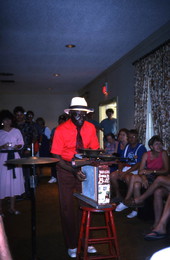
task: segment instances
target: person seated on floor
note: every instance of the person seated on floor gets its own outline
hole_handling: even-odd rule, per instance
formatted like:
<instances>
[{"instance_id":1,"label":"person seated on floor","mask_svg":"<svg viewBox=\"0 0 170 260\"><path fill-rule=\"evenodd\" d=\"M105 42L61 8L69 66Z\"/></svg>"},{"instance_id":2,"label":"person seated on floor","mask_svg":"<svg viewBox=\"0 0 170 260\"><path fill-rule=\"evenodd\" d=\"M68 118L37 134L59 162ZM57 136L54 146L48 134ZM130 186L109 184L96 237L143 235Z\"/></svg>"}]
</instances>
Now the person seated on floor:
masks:
<instances>
[{"instance_id":1,"label":"person seated on floor","mask_svg":"<svg viewBox=\"0 0 170 260\"><path fill-rule=\"evenodd\" d=\"M129 131L128 138L128 142L129 144L127 145L123 155L123 158L125 158L125 162L121 163L119 163L118 168L117 170L111 173L110 177L110 181L116 195L115 199L114 197L112 201L113 202L118 202L122 201L121 192L120 194L119 185L119 181L123 181L124 182L128 185L131 177L133 174L137 174L139 169L141 160L143 155L146 151L146 150L145 146L138 141L138 131L135 129L133 129ZM128 207L121 202L116 208L115 210L119 212L127 208ZM129 214L127 217L131 217Z\"/></svg>"},{"instance_id":2,"label":"person seated on floor","mask_svg":"<svg viewBox=\"0 0 170 260\"><path fill-rule=\"evenodd\" d=\"M123 157L124 152L126 147L128 143L128 136L129 130L125 128L123 128L119 130L117 139L118 141L118 147L117 152L119 157Z\"/></svg>"},{"instance_id":3,"label":"person seated on floor","mask_svg":"<svg viewBox=\"0 0 170 260\"><path fill-rule=\"evenodd\" d=\"M138 207L142 206L145 199L154 194L154 207L155 219L152 231L149 234L145 235L145 239L148 240L154 240L164 238L166 235L166 227L170 214L170 175L165 176L159 175L155 180L149 187L142 195L136 198L129 200L125 202L128 207ZM168 198L164 207L164 200L168 195Z\"/></svg>"},{"instance_id":4,"label":"person seated on floor","mask_svg":"<svg viewBox=\"0 0 170 260\"><path fill-rule=\"evenodd\" d=\"M125 196L125 201L130 199L133 195L134 198L140 196L142 188L147 189L153 182L158 175L165 174L168 172L168 156L167 152L163 149L163 143L161 138L157 135L154 135L148 142L148 146L149 146L151 150L143 154L142 160L140 166L139 171L137 175L132 175L131 179L130 177L130 182L128 187L128 191L126 197ZM136 215L137 217L137 208L134 212L134 216Z\"/></svg>"}]
</instances>

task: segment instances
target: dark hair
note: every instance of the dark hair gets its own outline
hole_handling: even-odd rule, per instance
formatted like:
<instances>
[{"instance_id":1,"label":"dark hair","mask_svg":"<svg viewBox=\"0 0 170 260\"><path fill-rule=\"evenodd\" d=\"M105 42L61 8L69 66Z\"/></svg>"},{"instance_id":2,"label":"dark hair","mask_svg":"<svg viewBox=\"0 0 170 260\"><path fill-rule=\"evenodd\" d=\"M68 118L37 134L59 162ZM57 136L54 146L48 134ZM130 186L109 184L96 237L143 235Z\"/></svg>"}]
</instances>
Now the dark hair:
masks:
<instances>
[{"instance_id":1,"label":"dark hair","mask_svg":"<svg viewBox=\"0 0 170 260\"><path fill-rule=\"evenodd\" d=\"M27 111L26 115L27 117L29 113L30 114L34 117L34 112L30 110L28 111Z\"/></svg>"},{"instance_id":2,"label":"dark hair","mask_svg":"<svg viewBox=\"0 0 170 260\"><path fill-rule=\"evenodd\" d=\"M129 130L125 128L121 128L118 133L118 138L120 134L120 132L125 132L128 137L129 131Z\"/></svg>"},{"instance_id":3,"label":"dark hair","mask_svg":"<svg viewBox=\"0 0 170 260\"><path fill-rule=\"evenodd\" d=\"M156 141L161 142L162 146L163 144L163 142L160 136L159 135L155 135L154 136L153 135L149 141L148 140L148 145L151 149L151 147L154 143Z\"/></svg>"},{"instance_id":4,"label":"dark hair","mask_svg":"<svg viewBox=\"0 0 170 260\"><path fill-rule=\"evenodd\" d=\"M13 113L15 114L19 112L23 113L24 115L25 111L24 108L22 106L18 106L14 108Z\"/></svg>"},{"instance_id":5,"label":"dark hair","mask_svg":"<svg viewBox=\"0 0 170 260\"><path fill-rule=\"evenodd\" d=\"M12 121L12 125L13 125L14 117L12 113L8 110L1 110L0 113L0 126L2 129L2 123L4 119L10 119Z\"/></svg>"},{"instance_id":6,"label":"dark hair","mask_svg":"<svg viewBox=\"0 0 170 260\"><path fill-rule=\"evenodd\" d=\"M129 129L129 134L133 134L138 136L138 132L137 129L131 129L130 131Z\"/></svg>"},{"instance_id":7,"label":"dark hair","mask_svg":"<svg viewBox=\"0 0 170 260\"><path fill-rule=\"evenodd\" d=\"M113 114L114 113L113 109L109 108L106 110L106 115L109 111L110 112Z\"/></svg>"},{"instance_id":8,"label":"dark hair","mask_svg":"<svg viewBox=\"0 0 170 260\"><path fill-rule=\"evenodd\" d=\"M40 124L38 123L41 122L45 127L45 120L41 117L40 117L36 119L36 123Z\"/></svg>"},{"instance_id":9,"label":"dark hair","mask_svg":"<svg viewBox=\"0 0 170 260\"><path fill-rule=\"evenodd\" d=\"M65 121L67 120L67 116L64 114L63 114L58 117L58 121L62 120Z\"/></svg>"},{"instance_id":10,"label":"dark hair","mask_svg":"<svg viewBox=\"0 0 170 260\"><path fill-rule=\"evenodd\" d=\"M105 139L109 136L110 136L114 139L115 139L115 135L113 133L109 133L105 135Z\"/></svg>"}]
</instances>

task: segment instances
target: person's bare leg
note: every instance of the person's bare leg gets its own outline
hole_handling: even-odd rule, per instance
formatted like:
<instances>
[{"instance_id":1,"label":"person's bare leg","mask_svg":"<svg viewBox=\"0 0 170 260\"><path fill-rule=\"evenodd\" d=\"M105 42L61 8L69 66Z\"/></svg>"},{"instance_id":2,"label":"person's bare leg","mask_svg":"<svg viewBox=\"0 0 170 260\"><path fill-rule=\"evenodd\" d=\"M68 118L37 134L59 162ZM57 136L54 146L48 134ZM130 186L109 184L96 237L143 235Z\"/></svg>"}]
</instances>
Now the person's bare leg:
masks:
<instances>
[{"instance_id":1,"label":"person's bare leg","mask_svg":"<svg viewBox=\"0 0 170 260\"><path fill-rule=\"evenodd\" d=\"M126 196L125 199L126 200L130 199L133 194L134 194L135 184L136 182L140 183L141 181L141 180L140 176L136 175L132 175L129 182L128 191ZM140 195L140 193L139 192L135 191L135 193L137 192L137 194L133 197L139 197Z\"/></svg>"},{"instance_id":2,"label":"person's bare leg","mask_svg":"<svg viewBox=\"0 0 170 260\"><path fill-rule=\"evenodd\" d=\"M112 172L110 176L110 181L114 191L116 197L118 198L122 197L121 196L119 189L119 185L118 180L119 180L119 176L117 171L113 172Z\"/></svg>"},{"instance_id":3,"label":"person's bare leg","mask_svg":"<svg viewBox=\"0 0 170 260\"><path fill-rule=\"evenodd\" d=\"M139 197L141 195L141 191L142 185L141 180L139 183L138 181L134 183L134 198Z\"/></svg>"},{"instance_id":4,"label":"person's bare leg","mask_svg":"<svg viewBox=\"0 0 170 260\"><path fill-rule=\"evenodd\" d=\"M148 189L148 190L139 197L134 199L136 203L141 203L147 198L152 195L157 188L162 187L166 188L169 192L170 190L170 176L158 176L156 179Z\"/></svg>"},{"instance_id":5,"label":"person's bare leg","mask_svg":"<svg viewBox=\"0 0 170 260\"><path fill-rule=\"evenodd\" d=\"M154 203L153 201L154 209L154 218L155 218L154 222L153 227L156 227L160 220L163 210L163 200L168 194L166 193L168 193L166 189L162 188L158 188L154 193Z\"/></svg>"},{"instance_id":6,"label":"person's bare leg","mask_svg":"<svg viewBox=\"0 0 170 260\"><path fill-rule=\"evenodd\" d=\"M154 229L153 231L156 231L162 234L165 234L166 233L166 229L167 223L170 217L170 194L169 194L164 208L161 218L158 224Z\"/></svg>"}]
</instances>

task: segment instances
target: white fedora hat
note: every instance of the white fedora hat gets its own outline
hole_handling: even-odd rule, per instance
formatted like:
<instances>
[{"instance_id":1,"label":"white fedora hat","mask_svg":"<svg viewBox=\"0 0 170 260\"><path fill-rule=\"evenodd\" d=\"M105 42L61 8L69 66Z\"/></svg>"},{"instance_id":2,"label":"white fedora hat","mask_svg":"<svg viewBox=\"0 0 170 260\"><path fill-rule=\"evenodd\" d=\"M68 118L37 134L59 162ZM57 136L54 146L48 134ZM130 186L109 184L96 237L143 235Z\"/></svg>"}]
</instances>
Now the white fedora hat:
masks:
<instances>
[{"instance_id":1,"label":"white fedora hat","mask_svg":"<svg viewBox=\"0 0 170 260\"><path fill-rule=\"evenodd\" d=\"M74 97L73 99L72 97L71 103L69 108L64 110L65 113L68 114L69 114L69 111L72 110L84 111L88 113L95 111L93 109L89 109L87 106L87 103L85 99L81 97Z\"/></svg>"}]
</instances>

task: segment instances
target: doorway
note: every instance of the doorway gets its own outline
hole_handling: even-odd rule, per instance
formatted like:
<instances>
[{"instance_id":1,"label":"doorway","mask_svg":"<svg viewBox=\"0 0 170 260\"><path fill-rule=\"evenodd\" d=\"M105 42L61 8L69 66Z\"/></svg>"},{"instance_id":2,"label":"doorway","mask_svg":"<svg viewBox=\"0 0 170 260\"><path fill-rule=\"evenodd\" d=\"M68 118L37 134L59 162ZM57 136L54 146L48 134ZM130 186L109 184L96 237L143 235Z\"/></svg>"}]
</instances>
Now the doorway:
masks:
<instances>
[{"instance_id":1,"label":"doorway","mask_svg":"<svg viewBox=\"0 0 170 260\"><path fill-rule=\"evenodd\" d=\"M114 118L118 119L118 113L117 109L118 105L118 101L117 97L112 98L114 99L108 100L99 104L99 122L100 122L104 119L106 118L106 109L110 108L113 109L114 113ZM103 148L103 132L101 131L99 131L99 137L100 147Z\"/></svg>"}]
</instances>

